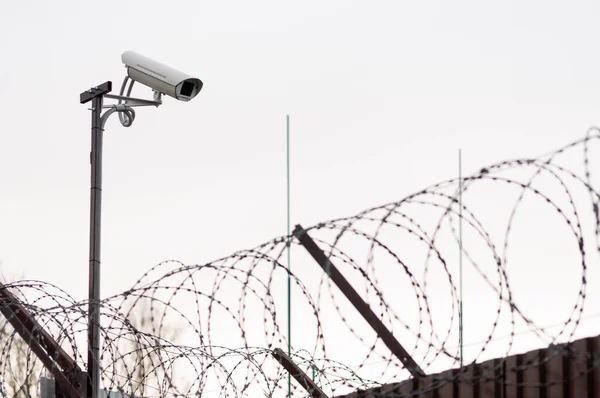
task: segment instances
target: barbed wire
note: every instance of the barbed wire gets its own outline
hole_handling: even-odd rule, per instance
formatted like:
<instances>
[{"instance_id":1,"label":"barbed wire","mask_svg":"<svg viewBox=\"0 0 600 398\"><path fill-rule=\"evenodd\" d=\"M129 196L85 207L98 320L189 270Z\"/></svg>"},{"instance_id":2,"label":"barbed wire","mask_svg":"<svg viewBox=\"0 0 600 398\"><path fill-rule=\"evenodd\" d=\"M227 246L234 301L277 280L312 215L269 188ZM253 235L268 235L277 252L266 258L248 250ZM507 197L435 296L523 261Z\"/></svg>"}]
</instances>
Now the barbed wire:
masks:
<instances>
[{"instance_id":1,"label":"barbed wire","mask_svg":"<svg viewBox=\"0 0 600 398\"><path fill-rule=\"evenodd\" d=\"M474 371L478 382L495 381L538 389L583 377L600 365L597 357L568 345L582 334L600 334L598 327L582 330L583 321L591 316L584 310L600 303L597 285L600 281L600 221L597 165L600 130L592 127L585 137L540 157L510 160L490 165L467 177L440 182L395 202L365 210L353 216L326 221L305 229L426 373L439 375L426 381L409 380L414 391L426 392L449 383L473 383ZM145 272L129 290L102 300L102 388L135 396L153 397L180 396L286 396L288 373L271 357L272 349L287 347L286 291L288 274L293 284L292 318L295 330L290 357L330 397L368 388L376 392L410 377L408 370L388 349L293 235L279 237L258 246L206 264L188 265L175 260L162 262ZM85 369L88 303L75 301L65 290L46 282L26 280L4 285L77 363ZM0 395L5 396L39 396L38 378L49 375L32 352L5 320L0 325ZM533 382L507 378L506 367L520 371L539 367L565 355L580 363L579 373ZM464 312L471 341L464 344L464 368L450 373L440 371L457 368L462 358L458 338L459 299L458 260L461 249L468 275ZM516 353L547 346L551 348L517 363L510 362ZM304 389L293 383L291 396L306 396ZM293 268L287 264L287 250L291 250ZM464 244L457 229L463 223ZM523 345L517 337L529 334ZM546 269L540 273L538 263L546 264Z\"/></svg>"}]
</instances>

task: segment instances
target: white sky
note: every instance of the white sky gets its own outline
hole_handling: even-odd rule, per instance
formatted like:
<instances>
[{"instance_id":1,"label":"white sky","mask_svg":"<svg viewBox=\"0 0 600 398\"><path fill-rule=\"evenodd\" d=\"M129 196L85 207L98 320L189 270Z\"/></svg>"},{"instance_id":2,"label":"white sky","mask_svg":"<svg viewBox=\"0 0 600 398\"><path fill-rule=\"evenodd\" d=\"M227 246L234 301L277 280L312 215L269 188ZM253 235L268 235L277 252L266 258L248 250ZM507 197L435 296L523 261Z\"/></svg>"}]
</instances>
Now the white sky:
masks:
<instances>
[{"instance_id":1,"label":"white sky","mask_svg":"<svg viewBox=\"0 0 600 398\"><path fill-rule=\"evenodd\" d=\"M161 260L177 259L187 263L204 263L286 233L285 115L291 114L292 222L307 226L326 219L354 214L365 208L400 199L410 193L457 174L457 150L462 147L464 174L470 174L484 165L508 158L539 155L582 137L589 126L600 124L600 52L596 51L600 30L600 5L593 1L413 2L383 1L223 2L173 1L35 2L0 0L0 106L3 112L0 139L0 259L4 273L12 278L21 275L58 284L79 300L87 296L88 258L90 114L78 101L80 92L110 79L117 91L125 72L119 57L124 50L134 50L201 78L206 86L191 103L180 103L168 97L160 108L139 109L134 126L125 130L114 117L107 123L104 142L102 289L104 297L130 287L143 272ZM150 97L150 91L137 84L133 95Z\"/></svg>"}]
</instances>

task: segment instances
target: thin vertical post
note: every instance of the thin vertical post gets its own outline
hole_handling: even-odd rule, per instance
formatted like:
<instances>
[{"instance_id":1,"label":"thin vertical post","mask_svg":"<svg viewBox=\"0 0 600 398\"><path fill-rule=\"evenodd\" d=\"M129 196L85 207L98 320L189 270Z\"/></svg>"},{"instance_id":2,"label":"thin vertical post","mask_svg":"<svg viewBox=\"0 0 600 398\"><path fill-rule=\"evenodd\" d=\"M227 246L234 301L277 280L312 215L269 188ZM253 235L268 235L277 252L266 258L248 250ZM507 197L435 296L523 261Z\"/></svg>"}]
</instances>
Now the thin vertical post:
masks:
<instances>
[{"instance_id":1,"label":"thin vertical post","mask_svg":"<svg viewBox=\"0 0 600 398\"><path fill-rule=\"evenodd\" d=\"M459 289L460 293L459 314L459 329L460 351L460 366L463 367L463 348L464 344L463 325L463 271L462 267L463 259L463 251L462 228L463 219L462 212L462 195L463 191L462 168L462 160L461 149L459 149L458 157L459 169L459 250L459 274L460 284Z\"/></svg>"},{"instance_id":2,"label":"thin vertical post","mask_svg":"<svg viewBox=\"0 0 600 398\"><path fill-rule=\"evenodd\" d=\"M290 144L290 119L289 115L286 115L286 141L287 185L287 234L288 238L287 247L287 264L288 268L287 291L288 306L287 310L288 320L288 356L291 356L291 235L290 212ZM291 397L291 375L288 373L288 397Z\"/></svg>"},{"instance_id":3,"label":"thin vertical post","mask_svg":"<svg viewBox=\"0 0 600 398\"><path fill-rule=\"evenodd\" d=\"M102 108L103 98L100 94L92 99L91 155L90 228L89 269L88 350L88 374L90 386L87 393L88 397L98 398L100 385L100 312L100 275L101 253L101 208L102 186L102 153L103 131L101 112Z\"/></svg>"}]
</instances>

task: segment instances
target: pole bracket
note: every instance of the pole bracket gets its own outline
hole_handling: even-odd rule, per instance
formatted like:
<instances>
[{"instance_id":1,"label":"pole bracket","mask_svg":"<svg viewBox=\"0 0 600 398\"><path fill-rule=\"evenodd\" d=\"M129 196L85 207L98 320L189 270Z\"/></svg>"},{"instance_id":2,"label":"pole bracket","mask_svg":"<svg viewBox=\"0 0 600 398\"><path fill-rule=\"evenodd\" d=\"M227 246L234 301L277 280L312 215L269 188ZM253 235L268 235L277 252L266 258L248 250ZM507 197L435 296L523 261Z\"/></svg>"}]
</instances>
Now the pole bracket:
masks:
<instances>
[{"instance_id":1,"label":"pole bracket","mask_svg":"<svg viewBox=\"0 0 600 398\"><path fill-rule=\"evenodd\" d=\"M112 91L112 81L108 81L100 85L85 91L80 94L80 103L83 104L88 102L94 98L100 96L102 96Z\"/></svg>"}]
</instances>

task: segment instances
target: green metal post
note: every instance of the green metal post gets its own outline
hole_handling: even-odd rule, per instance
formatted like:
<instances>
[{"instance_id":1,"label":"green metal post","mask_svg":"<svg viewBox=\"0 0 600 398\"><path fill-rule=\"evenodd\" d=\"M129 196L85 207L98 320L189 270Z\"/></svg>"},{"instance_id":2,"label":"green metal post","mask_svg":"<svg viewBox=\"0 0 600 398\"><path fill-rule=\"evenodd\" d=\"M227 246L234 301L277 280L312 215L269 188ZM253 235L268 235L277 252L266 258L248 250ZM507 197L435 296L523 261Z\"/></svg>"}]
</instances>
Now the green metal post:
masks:
<instances>
[{"instance_id":1,"label":"green metal post","mask_svg":"<svg viewBox=\"0 0 600 398\"><path fill-rule=\"evenodd\" d=\"M462 268L463 252L462 229L462 224L463 220L462 213L462 194L463 190L462 169L462 162L461 149L459 149L459 246L460 250L459 254L460 282L459 290L460 288L459 319L459 329L460 351L460 366L463 367L463 347L464 343L463 326L463 272Z\"/></svg>"},{"instance_id":2,"label":"green metal post","mask_svg":"<svg viewBox=\"0 0 600 398\"><path fill-rule=\"evenodd\" d=\"M291 268L291 235L290 212L290 118L288 114L286 117L286 152L287 174L287 234L288 238L287 247L287 255L288 277L287 283L288 303L288 356L291 356L291 274L290 276ZM291 375L288 373L288 397L291 397Z\"/></svg>"}]
</instances>

